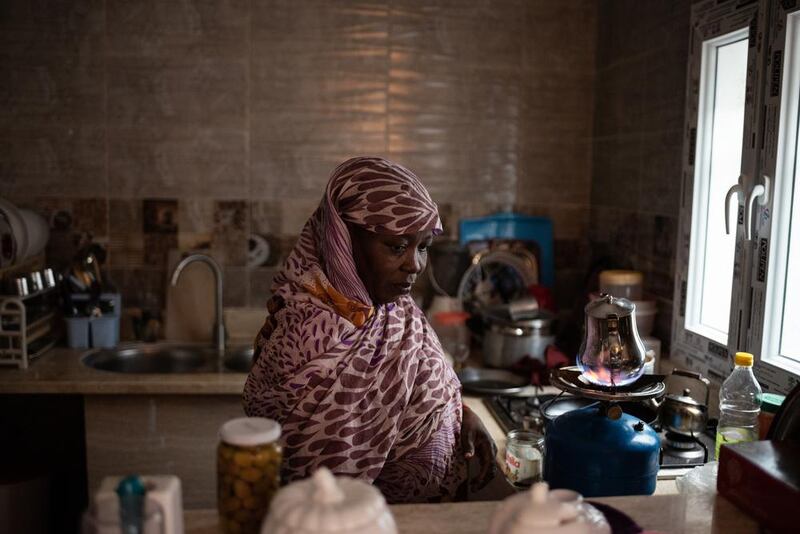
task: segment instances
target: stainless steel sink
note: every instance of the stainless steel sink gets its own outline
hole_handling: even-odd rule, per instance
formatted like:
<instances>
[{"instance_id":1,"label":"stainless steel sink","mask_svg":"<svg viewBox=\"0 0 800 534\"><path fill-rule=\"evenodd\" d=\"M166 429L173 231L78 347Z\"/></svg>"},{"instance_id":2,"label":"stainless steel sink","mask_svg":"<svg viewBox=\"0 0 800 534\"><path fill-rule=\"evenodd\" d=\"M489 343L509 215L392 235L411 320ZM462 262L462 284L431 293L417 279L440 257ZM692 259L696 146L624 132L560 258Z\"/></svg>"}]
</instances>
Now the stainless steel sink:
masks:
<instances>
[{"instance_id":1,"label":"stainless steel sink","mask_svg":"<svg viewBox=\"0 0 800 534\"><path fill-rule=\"evenodd\" d=\"M227 349L223 361L223 366L229 371L249 373L252 364L253 354L253 347L241 347L237 349Z\"/></svg>"},{"instance_id":2,"label":"stainless steel sink","mask_svg":"<svg viewBox=\"0 0 800 534\"><path fill-rule=\"evenodd\" d=\"M240 347L228 348L221 359L216 350L206 345L182 345L162 343L137 344L124 345L111 349L94 349L83 355L81 359L84 365L99 370L122 373L171 374L230 372L249 372L253 351L252 347Z\"/></svg>"}]
</instances>

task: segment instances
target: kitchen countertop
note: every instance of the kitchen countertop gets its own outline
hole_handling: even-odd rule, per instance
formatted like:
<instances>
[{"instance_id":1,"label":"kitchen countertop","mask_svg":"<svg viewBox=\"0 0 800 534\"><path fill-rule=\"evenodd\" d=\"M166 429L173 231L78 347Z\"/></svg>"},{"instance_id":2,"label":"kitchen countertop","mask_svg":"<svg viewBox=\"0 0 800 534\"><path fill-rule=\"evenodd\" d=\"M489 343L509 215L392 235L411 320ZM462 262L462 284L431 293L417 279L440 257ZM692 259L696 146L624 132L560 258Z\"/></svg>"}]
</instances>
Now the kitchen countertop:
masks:
<instances>
[{"instance_id":1,"label":"kitchen countertop","mask_svg":"<svg viewBox=\"0 0 800 534\"><path fill-rule=\"evenodd\" d=\"M698 534L702 533L747 534L759 532L757 524L723 497L711 496L656 495L651 496L613 497L591 499L591 501L609 505L625 513L646 530L672 534ZM467 502L463 503L404 505L390 506L400 534L424 533L435 532L439 534L487 534L491 517L499 502ZM195 510L185 512L186 534L218 534L216 510Z\"/></svg>"},{"instance_id":2,"label":"kitchen countertop","mask_svg":"<svg viewBox=\"0 0 800 534\"><path fill-rule=\"evenodd\" d=\"M208 395L241 395L247 375L233 372L168 374L128 374L96 370L82 364L80 358L87 351L65 348L55 348L33 362L27 370L0 367L0 394L72 394L95 395L121 394ZM673 480L659 480L655 496L601 498L597 500L620 508L646 527L665 532L681 532L675 518L665 516L664 510L678 509L687 511L687 532L755 532L755 526L724 499L718 499L717 506L684 505L685 499L677 494L677 489ZM436 531L442 532L484 532L491 512L497 502L482 500L505 496L501 494L473 495L474 499L484 502L459 503L436 505L404 505L391 507L403 532ZM505 435L480 398L466 395L464 401L482 421L497 444L499 466L504 465ZM187 525L195 525L196 529L189 528L186 532L216 532L216 514L212 511L187 512ZM725 527L729 517L737 518L731 522L737 529Z\"/></svg>"},{"instance_id":3,"label":"kitchen countertop","mask_svg":"<svg viewBox=\"0 0 800 534\"><path fill-rule=\"evenodd\" d=\"M130 374L97 370L83 365L79 359L87 350L63 348L54 348L31 362L29 368L25 370L0 366L0 394L83 394L87 395L124 394L223 395L232 394L241 395L247 374L233 372L166 374Z\"/></svg>"},{"instance_id":4,"label":"kitchen countertop","mask_svg":"<svg viewBox=\"0 0 800 534\"><path fill-rule=\"evenodd\" d=\"M0 394L63 394L108 395L120 394L137 395L159 394L168 395L241 395L247 375L243 373L226 372L158 374L129 374L97 370L83 365L80 360L85 350L62 348L54 348L32 362L27 370L0 367ZM497 462L501 470L504 465L505 435L480 398L466 395L463 402L471 408L482 421L497 444L498 453ZM662 480L660 475L655 494L668 494L676 492L674 480ZM486 499L504 495L508 490L502 486L488 489ZM545 388L545 393L556 392L555 388ZM675 475L684 473L673 471Z\"/></svg>"}]
</instances>

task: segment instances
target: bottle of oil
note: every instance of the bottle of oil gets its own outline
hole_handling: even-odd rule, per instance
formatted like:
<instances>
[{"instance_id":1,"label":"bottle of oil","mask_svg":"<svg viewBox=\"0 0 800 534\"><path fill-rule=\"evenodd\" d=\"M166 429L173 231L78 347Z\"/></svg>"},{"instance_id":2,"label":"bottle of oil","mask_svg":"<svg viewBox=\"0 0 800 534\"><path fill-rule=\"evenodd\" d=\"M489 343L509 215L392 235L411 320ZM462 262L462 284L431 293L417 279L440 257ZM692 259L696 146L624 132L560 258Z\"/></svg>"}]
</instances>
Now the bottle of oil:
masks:
<instances>
[{"instance_id":1,"label":"bottle of oil","mask_svg":"<svg viewBox=\"0 0 800 534\"><path fill-rule=\"evenodd\" d=\"M758 419L760 410L762 391L753 373L753 354L738 351L735 356L735 368L722 385L719 396L720 415L716 437L715 454L718 459L721 445L747 441L753 441L758 439Z\"/></svg>"}]
</instances>

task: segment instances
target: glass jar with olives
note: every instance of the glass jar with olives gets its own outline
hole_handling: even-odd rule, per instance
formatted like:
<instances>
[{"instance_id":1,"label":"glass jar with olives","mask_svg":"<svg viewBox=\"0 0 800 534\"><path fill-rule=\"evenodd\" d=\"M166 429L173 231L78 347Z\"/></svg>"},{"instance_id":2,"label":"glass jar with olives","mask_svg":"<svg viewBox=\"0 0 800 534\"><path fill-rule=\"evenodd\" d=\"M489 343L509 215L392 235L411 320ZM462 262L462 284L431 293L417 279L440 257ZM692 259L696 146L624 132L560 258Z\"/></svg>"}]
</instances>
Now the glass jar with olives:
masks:
<instances>
[{"instance_id":1,"label":"glass jar with olives","mask_svg":"<svg viewBox=\"0 0 800 534\"><path fill-rule=\"evenodd\" d=\"M219 433L220 441L217 454L218 504L220 531L226 534L258 534L262 521L268 510L271 499L278 489L280 480L281 450L278 443L281 433L280 425L271 419L252 417L232 419L221 426Z\"/></svg>"}]
</instances>

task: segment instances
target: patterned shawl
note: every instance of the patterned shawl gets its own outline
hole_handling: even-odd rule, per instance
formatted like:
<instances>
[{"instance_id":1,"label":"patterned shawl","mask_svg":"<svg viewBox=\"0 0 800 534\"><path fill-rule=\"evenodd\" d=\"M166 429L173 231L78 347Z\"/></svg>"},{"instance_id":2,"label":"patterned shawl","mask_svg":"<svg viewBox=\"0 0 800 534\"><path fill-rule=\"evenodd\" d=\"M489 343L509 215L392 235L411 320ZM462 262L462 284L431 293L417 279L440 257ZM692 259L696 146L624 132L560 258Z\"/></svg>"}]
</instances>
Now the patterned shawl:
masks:
<instances>
[{"instance_id":1,"label":"patterned shawl","mask_svg":"<svg viewBox=\"0 0 800 534\"><path fill-rule=\"evenodd\" d=\"M268 304L270 315L256 341L256 360L245 385L244 402L247 415L273 418L282 424L283 477L289 481L305 477L322 465L334 472L374 482L390 502L419 502L452 498L465 476L465 466L458 450L462 414L459 379L445 362L439 340L410 296L403 296L393 303L374 306L356 270L347 222L377 233L400 235L427 230L442 231L436 207L417 177L410 170L381 158L353 158L334 169L321 204L305 226L296 245L273 284L273 296Z\"/></svg>"}]
</instances>

